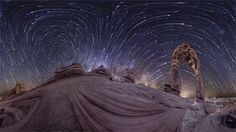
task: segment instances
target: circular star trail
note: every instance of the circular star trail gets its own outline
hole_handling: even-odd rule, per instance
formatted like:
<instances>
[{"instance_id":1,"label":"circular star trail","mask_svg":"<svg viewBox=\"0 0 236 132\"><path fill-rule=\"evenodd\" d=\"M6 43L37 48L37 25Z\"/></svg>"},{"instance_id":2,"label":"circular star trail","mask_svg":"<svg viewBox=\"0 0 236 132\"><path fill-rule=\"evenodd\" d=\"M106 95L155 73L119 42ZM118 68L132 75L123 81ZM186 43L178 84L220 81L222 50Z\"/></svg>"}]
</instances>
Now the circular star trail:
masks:
<instances>
[{"instance_id":1,"label":"circular star trail","mask_svg":"<svg viewBox=\"0 0 236 132\"><path fill-rule=\"evenodd\" d=\"M204 84L209 93L231 93L236 91L236 33L236 3L229 1L225 2L121 2L64 2L1 2L0 7L0 79L1 89L10 88L17 80L21 80L31 85L36 86L51 77L57 68L68 65L74 62L79 62L88 71L102 64L111 72L115 75L124 68L132 68L139 72L146 80L154 80L162 84L165 83L169 75L172 53L177 46L184 42L188 42L196 50L201 62L201 71ZM195 79L192 70L183 64L180 71L183 89L195 89Z\"/></svg>"}]
</instances>

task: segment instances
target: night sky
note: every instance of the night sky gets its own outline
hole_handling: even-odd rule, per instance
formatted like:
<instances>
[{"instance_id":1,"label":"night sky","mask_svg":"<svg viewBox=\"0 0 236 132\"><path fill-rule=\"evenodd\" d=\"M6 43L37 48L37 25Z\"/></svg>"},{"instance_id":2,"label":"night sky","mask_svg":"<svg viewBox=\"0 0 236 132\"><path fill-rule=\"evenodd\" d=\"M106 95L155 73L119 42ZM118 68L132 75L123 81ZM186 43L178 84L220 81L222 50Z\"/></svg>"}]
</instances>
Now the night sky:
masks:
<instances>
[{"instance_id":1,"label":"night sky","mask_svg":"<svg viewBox=\"0 0 236 132\"><path fill-rule=\"evenodd\" d=\"M115 75L125 68L133 68L141 74L144 80L155 80L161 84L165 83L169 75L172 54L175 48L183 42L188 42L196 50L201 62L201 70L204 86L209 95L214 95L221 96L236 93L236 2L161 2L124 2L120 1L112 2L61 2L0 2L0 89L12 88L16 81L20 80L31 86L36 86L46 81L49 77L53 76L55 69L78 61L88 71L102 64L111 72ZM182 89L188 91L193 91L196 86L194 76L192 70L184 64L180 70L182 82Z\"/></svg>"}]
</instances>

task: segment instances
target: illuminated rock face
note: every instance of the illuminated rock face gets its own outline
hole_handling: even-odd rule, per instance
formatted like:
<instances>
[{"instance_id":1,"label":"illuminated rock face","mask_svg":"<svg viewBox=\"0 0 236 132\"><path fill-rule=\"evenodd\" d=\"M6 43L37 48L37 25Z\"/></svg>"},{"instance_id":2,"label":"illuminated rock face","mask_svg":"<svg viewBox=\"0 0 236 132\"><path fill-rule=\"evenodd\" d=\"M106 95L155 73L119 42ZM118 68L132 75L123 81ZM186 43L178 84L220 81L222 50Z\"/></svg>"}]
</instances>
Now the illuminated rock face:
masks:
<instances>
[{"instance_id":1,"label":"illuminated rock face","mask_svg":"<svg viewBox=\"0 0 236 132\"><path fill-rule=\"evenodd\" d=\"M65 67L60 68L60 69L55 72L55 77L54 75L53 79L58 79L63 78L69 76L76 75L80 75L84 73L85 73L81 65L77 63L73 63L72 65Z\"/></svg>"},{"instance_id":2,"label":"illuminated rock face","mask_svg":"<svg viewBox=\"0 0 236 132\"><path fill-rule=\"evenodd\" d=\"M195 51L189 44L183 43L183 44L177 47L174 52L172 56L171 73L171 84L168 88L168 86L165 87L165 91L178 95L180 94L180 92L181 82L180 82L178 70L180 66L183 61L186 61L188 64L193 70L196 77L197 82L196 93L196 99L199 100L204 100L205 96L204 90L201 78L200 69L200 62L198 58L197 54Z\"/></svg>"},{"instance_id":3,"label":"illuminated rock face","mask_svg":"<svg viewBox=\"0 0 236 132\"><path fill-rule=\"evenodd\" d=\"M180 92L179 90L172 87L170 86L172 85L166 84L164 86L164 91L168 93L174 94L179 96Z\"/></svg>"},{"instance_id":4,"label":"illuminated rock face","mask_svg":"<svg viewBox=\"0 0 236 132\"><path fill-rule=\"evenodd\" d=\"M21 93L19 92L25 91L24 85L25 84L21 82L17 82L15 87L16 91L16 93Z\"/></svg>"},{"instance_id":5,"label":"illuminated rock face","mask_svg":"<svg viewBox=\"0 0 236 132\"><path fill-rule=\"evenodd\" d=\"M177 96L158 90L149 88L145 86L131 83L124 83L113 81L103 76L93 73L85 73L81 76L75 76L68 78L63 78L49 84L42 86L10 99L0 102L0 132L17 132L28 131L32 132L53 131L99 131L97 132L116 131L118 132L123 131L128 132L132 131L139 132L148 132L152 131L165 132L188 132L192 131L199 132L229 132L234 130L234 115L235 107L231 111L215 113L207 115L201 106L197 104L193 104L194 100L181 98Z\"/></svg>"},{"instance_id":6,"label":"illuminated rock face","mask_svg":"<svg viewBox=\"0 0 236 132\"><path fill-rule=\"evenodd\" d=\"M5 95L3 96L2 97L3 100L7 98L9 98L17 94L19 94L26 91L26 87L25 89L24 84L23 82L16 82L16 84L14 88L9 91L6 91Z\"/></svg>"},{"instance_id":7,"label":"illuminated rock face","mask_svg":"<svg viewBox=\"0 0 236 132\"><path fill-rule=\"evenodd\" d=\"M106 71L108 70L102 65L97 68L91 71L91 73L93 73L98 74L110 80L114 80L113 79L111 75L109 72L110 71Z\"/></svg>"},{"instance_id":8,"label":"illuminated rock face","mask_svg":"<svg viewBox=\"0 0 236 132\"><path fill-rule=\"evenodd\" d=\"M121 78L121 82L134 83L135 83L135 75L134 71L133 71L130 69L125 69L124 73Z\"/></svg>"}]
</instances>

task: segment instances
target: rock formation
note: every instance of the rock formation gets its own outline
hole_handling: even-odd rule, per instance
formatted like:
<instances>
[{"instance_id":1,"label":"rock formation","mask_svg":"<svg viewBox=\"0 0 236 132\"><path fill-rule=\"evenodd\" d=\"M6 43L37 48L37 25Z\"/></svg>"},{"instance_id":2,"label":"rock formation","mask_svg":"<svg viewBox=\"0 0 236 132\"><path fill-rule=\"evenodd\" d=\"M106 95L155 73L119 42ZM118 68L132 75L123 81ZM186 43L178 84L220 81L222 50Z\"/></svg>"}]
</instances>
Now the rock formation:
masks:
<instances>
[{"instance_id":1,"label":"rock formation","mask_svg":"<svg viewBox=\"0 0 236 132\"><path fill-rule=\"evenodd\" d=\"M165 90L165 91L178 95L180 94L181 82L180 82L178 70L180 66L183 61L187 62L188 64L193 70L196 77L197 82L196 93L196 100L199 101L204 100L205 96L204 90L201 78L200 69L200 62L198 58L197 54L193 48L188 44L187 43L183 43L183 44L177 47L174 52L172 56L171 73L171 85L166 85Z\"/></svg>"},{"instance_id":2,"label":"rock formation","mask_svg":"<svg viewBox=\"0 0 236 132\"><path fill-rule=\"evenodd\" d=\"M123 75L121 77L120 81L123 82L131 83L135 83L135 74L133 70L131 69L125 69Z\"/></svg>"},{"instance_id":3,"label":"rock formation","mask_svg":"<svg viewBox=\"0 0 236 132\"><path fill-rule=\"evenodd\" d=\"M149 88L145 86L131 83L123 83L110 80L95 74L85 74L82 76L74 76L64 79L60 79L54 82L34 89L19 96L14 96L13 98L0 102L0 132L17 132L28 131L32 132L53 131L74 131L78 132L83 131L99 131L103 132L110 131L122 131L149 132L151 131L166 132L231 132L236 130L235 117L236 108L234 107L229 111L223 110L219 112L212 113L208 115L199 103L193 104L194 100L190 99L186 99L158 90Z\"/></svg>"},{"instance_id":4,"label":"rock formation","mask_svg":"<svg viewBox=\"0 0 236 132\"><path fill-rule=\"evenodd\" d=\"M17 81L14 88L9 91L5 91L4 95L2 96L2 100L3 100L10 97L23 92L26 91L26 87L25 89L24 84L25 83Z\"/></svg>"},{"instance_id":5,"label":"rock formation","mask_svg":"<svg viewBox=\"0 0 236 132\"><path fill-rule=\"evenodd\" d=\"M14 89L15 89L16 93L16 94L21 92L24 91L25 91L24 84L23 82L17 82Z\"/></svg>"},{"instance_id":6,"label":"rock formation","mask_svg":"<svg viewBox=\"0 0 236 132\"><path fill-rule=\"evenodd\" d=\"M13 95L12 97L0 102L0 132L17 132L28 131L32 132L53 131L74 131L78 132L83 131L87 132L93 131L104 132L108 131L129 132L129 131L142 132L156 131L161 132L231 132L236 130L236 106L229 109L223 109L216 112L214 108L210 104L201 102L204 99L204 93L200 76L200 64L195 51L187 44L184 44L176 48L173 55L172 66L172 83L164 86L164 91L153 89L143 85L139 85L135 84L135 74L132 70L126 69L124 74L121 78L121 82L113 81L111 74L102 65L90 72L85 73L80 64L75 63L67 67L64 67L57 71L55 76L50 83L46 83L23 94L17 94L18 96ZM178 82L178 69L182 61L187 61L194 71L198 82L197 86L197 98L200 102L190 99L185 99L174 95L179 95L180 91L180 82ZM15 93L21 91L21 85L17 84L15 89Z\"/></svg>"},{"instance_id":7,"label":"rock formation","mask_svg":"<svg viewBox=\"0 0 236 132\"><path fill-rule=\"evenodd\" d=\"M73 63L72 65L65 67L60 68L60 69L55 72L55 77L54 75L53 79L59 79L74 75L81 75L85 73L85 72L82 67L79 63Z\"/></svg>"},{"instance_id":8,"label":"rock formation","mask_svg":"<svg viewBox=\"0 0 236 132\"><path fill-rule=\"evenodd\" d=\"M106 78L110 80L114 80L112 78L112 76L106 68L102 65L97 68L91 71L91 73L93 73L101 75Z\"/></svg>"}]
</instances>

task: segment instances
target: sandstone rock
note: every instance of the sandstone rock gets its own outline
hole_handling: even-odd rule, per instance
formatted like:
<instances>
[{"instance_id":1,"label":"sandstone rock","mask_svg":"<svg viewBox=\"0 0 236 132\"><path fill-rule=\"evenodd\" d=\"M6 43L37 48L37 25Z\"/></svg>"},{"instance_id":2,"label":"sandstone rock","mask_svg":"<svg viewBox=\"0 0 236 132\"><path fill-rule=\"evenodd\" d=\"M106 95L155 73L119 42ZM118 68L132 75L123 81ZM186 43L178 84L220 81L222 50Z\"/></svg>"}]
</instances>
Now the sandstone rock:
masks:
<instances>
[{"instance_id":1,"label":"sandstone rock","mask_svg":"<svg viewBox=\"0 0 236 132\"><path fill-rule=\"evenodd\" d=\"M198 102L204 101L205 97L205 94L203 85L201 77L200 68L200 61L198 58L197 52L188 44L187 43L183 43L177 47L176 48L173 53L172 55L171 72L171 84L170 91L174 91L171 89L176 89L174 90L178 92L176 93L175 91L174 94L176 94L180 91L181 87L181 82L179 78L179 69L182 62L183 64L183 61L187 62L187 63L192 69L196 77L197 84L196 91L196 101L200 101ZM169 91L168 89L167 87L167 91Z\"/></svg>"},{"instance_id":2,"label":"sandstone rock","mask_svg":"<svg viewBox=\"0 0 236 132\"><path fill-rule=\"evenodd\" d=\"M91 71L91 73L95 73L101 75L106 78L110 80L113 80L111 75L107 69L102 65L97 68Z\"/></svg>"},{"instance_id":3,"label":"sandstone rock","mask_svg":"<svg viewBox=\"0 0 236 132\"><path fill-rule=\"evenodd\" d=\"M93 131L104 132L109 131L128 132L132 131L139 132L148 132L152 131L165 132L184 132L189 131L200 132L228 132L236 130L234 127L234 123L235 119L232 111L236 111L234 106L231 111L225 111L220 114L216 112L211 114L205 113L202 105L197 104L193 104L194 100L190 99L185 99L162 91L131 83L124 83L111 81L101 76L75 76L65 79L61 79L55 82L37 88L19 96L15 96L8 100L0 102L0 110L5 109L0 114L0 132L23 132L28 131L32 132L57 131L86 131L84 132ZM230 114L230 117L225 118L225 123L222 123L221 118L226 116Z\"/></svg>"},{"instance_id":4,"label":"sandstone rock","mask_svg":"<svg viewBox=\"0 0 236 132\"><path fill-rule=\"evenodd\" d=\"M125 69L124 73L121 77L121 82L134 83L135 83L135 74L133 70L129 69Z\"/></svg>"},{"instance_id":5,"label":"sandstone rock","mask_svg":"<svg viewBox=\"0 0 236 132\"><path fill-rule=\"evenodd\" d=\"M234 106L230 108L226 108L218 112L213 113L206 116L197 124L193 132L235 132L236 130L236 118L231 115L236 115L236 107Z\"/></svg>"},{"instance_id":6,"label":"sandstone rock","mask_svg":"<svg viewBox=\"0 0 236 132\"><path fill-rule=\"evenodd\" d=\"M22 82L17 82L14 89L16 90L16 93L19 93L27 90L25 88L24 86L24 83Z\"/></svg>"},{"instance_id":7,"label":"sandstone rock","mask_svg":"<svg viewBox=\"0 0 236 132\"><path fill-rule=\"evenodd\" d=\"M56 71L55 73L56 75L52 78L55 79L60 79L66 77L68 77L74 75L81 75L85 73L81 65L77 63L73 63L73 64L66 67L63 67Z\"/></svg>"}]
</instances>

